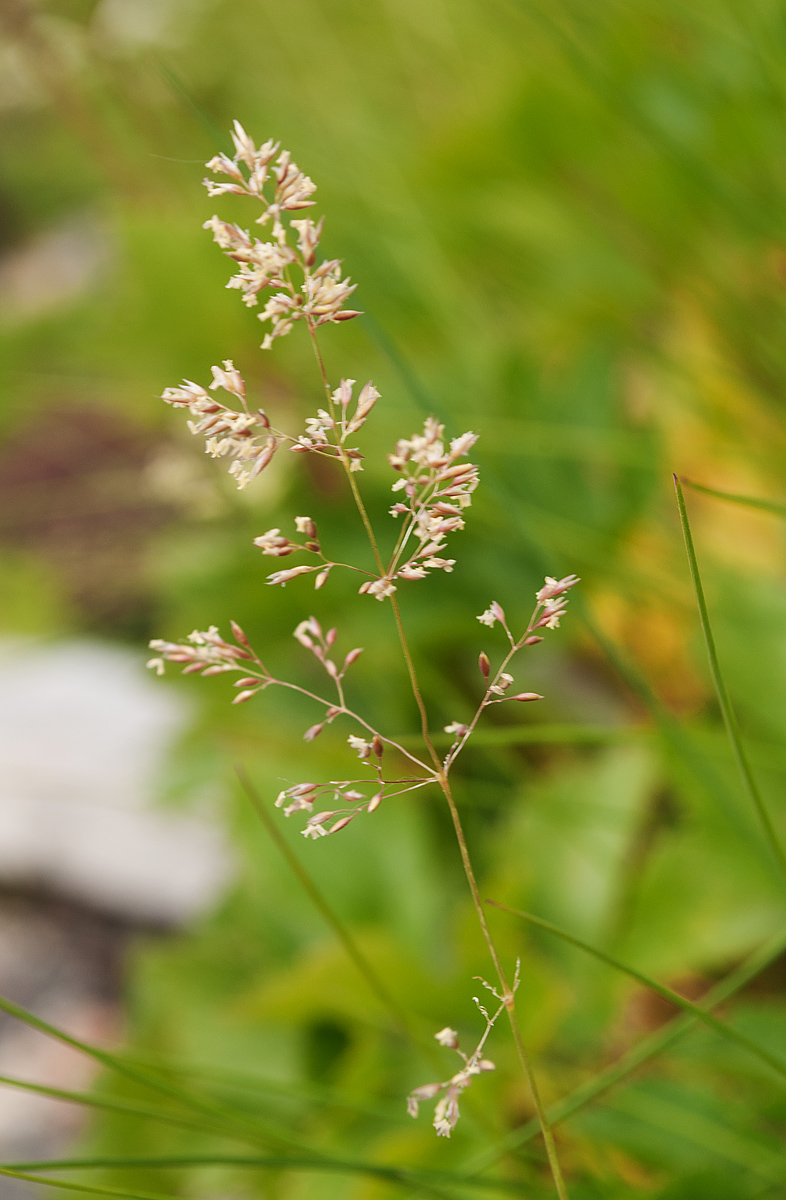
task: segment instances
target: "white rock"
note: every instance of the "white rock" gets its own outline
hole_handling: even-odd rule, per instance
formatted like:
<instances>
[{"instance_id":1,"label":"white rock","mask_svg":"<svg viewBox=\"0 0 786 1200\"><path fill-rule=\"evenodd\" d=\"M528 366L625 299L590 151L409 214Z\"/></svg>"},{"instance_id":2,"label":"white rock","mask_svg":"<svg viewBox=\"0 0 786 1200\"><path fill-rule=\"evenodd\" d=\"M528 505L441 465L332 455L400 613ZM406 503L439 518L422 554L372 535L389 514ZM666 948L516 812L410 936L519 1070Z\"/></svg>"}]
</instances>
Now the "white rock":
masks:
<instances>
[{"instance_id":1,"label":"white rock","mask_svg":"<svg viewBox=\"0 0 786 1200\"><path fill-rule=\"evenodd\" d=\"M184 699L145 673L142 658L121 648L86 642L42 644L0 642L0 879L11 884L38 885L132 918L166 922L182 922L213 903L231 875L232 857L218 824L201 815L156 806L155 790L167 749L190 718Z\"/></svg>"}]
</instances>

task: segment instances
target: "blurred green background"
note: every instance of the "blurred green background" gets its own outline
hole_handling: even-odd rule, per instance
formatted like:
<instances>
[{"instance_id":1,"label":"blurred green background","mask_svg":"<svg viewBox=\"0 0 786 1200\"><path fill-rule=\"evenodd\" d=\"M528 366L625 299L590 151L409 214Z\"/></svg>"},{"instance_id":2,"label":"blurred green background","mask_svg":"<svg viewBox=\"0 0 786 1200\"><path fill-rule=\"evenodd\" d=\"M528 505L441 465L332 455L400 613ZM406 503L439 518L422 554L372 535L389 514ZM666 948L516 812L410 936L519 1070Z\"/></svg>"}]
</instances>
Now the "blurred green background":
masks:
<instances>
[{"instance_id":1,"label":"blurred green background","mask_svg":"<svg viewBox=\"0 0 786 1200\"><path fill-rule=\"evenodd\" d=\"M298 431L319 402L319 383L302 329L263 355L260 325L224 285L232 269L200 226L213 213L251 224L241 201L208 199L199 182L236 116L257 141L277 137L315 182L327 253L343 257L365 316L321 338L331 377L373 378L384 397L363 436L365 496L384 539L393 539L386 451L434 411L454 435L475 428L483 482L464 532L452 539L456 573L400 589L434 729L469 716L478 697L477 652L503 648L474 618L495 598L522 624L544 573L582 575L564 628L532 652L519 678L546 701L487 721L456 785L485 894L537 913L697 998L783 925L783 886L737 778L711 688L674 502L671 471L732 492L784 500L786 360L786 7L781 0L365 0L5 0L0 17L0 624L5 634L110 638L134 646L236 619L275 666L306 683L316 677L290 632L309 613L339 627L339 647L367 646L354 678L354 701L390 732L413 735L418 726L387 607L362 599L337 575L314 597L307 582L270 590L252 537L305 511L317 517L324 543L367 554L342 485L307 461L284 455L243 495L157 396L184 376L206 384L210 365L230 356L279 425ZM411 1087L454 1069L447 1050L438 1065L402 1040L238 790L232 765L243 762L268 806L284 780L345 776L349 761L340 728L304 748L310 708L270 694L234 710L226 680L161 682L187 692L200 714L161 782L161 803L186 806L217 792L242 861L237 882L212 916L168 940L137 943L127 969L128 1041L153 1059L204 1068L199 1087L254 1118L274 1119L313 1145L365 1161L463 1169L532 1115L502 1027L488 1045L498 1071L474 1084L453 1140L437 1143L427 1115L408 1122L402 1100ZM708 1030L691 1033L557 1132L573 1200L644 1195L673 1200L786 1196L784 1080ZM471 997L487 965L441 798L423 791L314 846L275 816L295 851L424 1036L449 1023L470 1047L482 1028ZM772 819L786 835L786 565L781 517L694 494L687 496L722 661ZM571 1091L674 1014L628 980L499 912L492 922L508 960L523 956L520 1013L548 1103ZM358 1198L422 1192L360 1175L189 1168L92 1172L90 1182L177 1194ZM143 1119L97 1118L83 1148L107 1155L187 1153L227 1143ZM777 961L724 1011L728 1020L776 1052L786 1036L786 974ZM507 1152L491 1170L535 1198L552 1194L538 1143ZM108 1075L103 1092L127 1097L143 1090Z\"/></svg>"}]
</instances>

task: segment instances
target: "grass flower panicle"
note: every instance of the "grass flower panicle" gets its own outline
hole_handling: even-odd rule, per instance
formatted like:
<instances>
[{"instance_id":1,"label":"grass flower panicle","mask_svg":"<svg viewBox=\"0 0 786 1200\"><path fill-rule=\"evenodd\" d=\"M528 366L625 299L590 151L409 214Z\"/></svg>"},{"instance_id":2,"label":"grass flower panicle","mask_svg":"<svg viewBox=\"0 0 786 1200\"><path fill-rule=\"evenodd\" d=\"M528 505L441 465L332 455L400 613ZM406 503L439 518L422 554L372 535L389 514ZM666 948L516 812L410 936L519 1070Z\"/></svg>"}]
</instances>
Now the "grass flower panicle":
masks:
<instances>
[{"instance_id":1,"label":"grass flower panicle","mask_svg":"<svg viewBox=\"0 0 786 1200\"><path fill-rule=\"evenodd\" d=\"M164 401L191 411L191 433L205 435L208 454L232 459L230 471L243 488L263 469L283 443L296 453L321 455L342 470L370 543L376 567L374 571L327 556L313 516L295 516L295 539L274 526L253 539L263 556L285 559L294 554L312 555L312 560L272 572L266 583L281 586L309 574L319 590L338 566L365 576L358 591L390 604L422 727L423 749L419 755L379 730L346 703L345 674L364 651L358 646L340 658L335 650L339 634L311 616L299 621L292 636L318 660L326 675L328 696L272 675L238 624L232 623L233 643L221 637L215 625L180 642L153 640L150 667L162 674L166 661L182 666L184 673L237 673L235 704L244 703L271 686L285 687L309 699L322 711L302 736L308 744L341 717L354 723L346 744L364 772L361 778L292 784L280 791L274 803L287 816L306 814L303 837L316 841L347 828L361 814L371 815L384 801L433 784L441 789L449 808L476 915L499 979L500 991L483 982L500 1004L492 1016L475 997L487 1029L470 1056L460 1050L456 1032L447 1026L435 1036L440 1044L458 1053L464 1065L448 1080L423 1085L409 1094L408 1109L416 1117L420 1101L438 1098L433 1121L438 1135L449 1137L459 1118L459 1097L475 1076L495 1067L481 1052L501 1011L506 1010L522 1070L528 1081L558 1196L567 1197L553 1139L514 1013L519 967L510 985L486 920L449 774L487 706L511 701L528 702L542 698L535 692L515 690L511 662L521 650L544 640L538 629L556 629L578 577L546 578L524 633L515 639L502 608L495 600L477 619L488 628L501 623L510 647L495 672L484 650L478 662L485 689L472 718L445 726L455 741L442 761L434 747L416 671L397 604L398 583L420 581L436 569L451 573L457 560L443 557L447 536L464 529L464 514L479 483L478 467L467 459L478 438L471 430L447 442L443 424L427 417L422 432L399 440L387 460L397 474L391 516L402 521L389 561L384 562L356 480L364 459L358 447L349 444L367 421L381 396L371 381L355 395L356 380L345 378L331 387L316 337L319 326L359 315L343 306L355 287L342 278L338 259L315 264L323 222L290 214L313 205L314 184L271 139L258 148L236 121L233 133L235 156L217 155L207 166L224 181L206 181L210 195L240 194L263 204L257 224L270 225L271 241L264 242L215 216L206 222L220 248L241 267L228 286L241 290L244 303L253 308L264 289L274 289L259 316L273 325L262 346L266 348L300 321L306 326L319 368L325 401L298 436L273 428L263 409L249 409L244 381L231 360L213 369L209 391L190 381L164 392ZM232 405L220 402L211 394L220 388L233 398ZM298 288L292 274L303 278Z\"/></svg>"}]
</instances>

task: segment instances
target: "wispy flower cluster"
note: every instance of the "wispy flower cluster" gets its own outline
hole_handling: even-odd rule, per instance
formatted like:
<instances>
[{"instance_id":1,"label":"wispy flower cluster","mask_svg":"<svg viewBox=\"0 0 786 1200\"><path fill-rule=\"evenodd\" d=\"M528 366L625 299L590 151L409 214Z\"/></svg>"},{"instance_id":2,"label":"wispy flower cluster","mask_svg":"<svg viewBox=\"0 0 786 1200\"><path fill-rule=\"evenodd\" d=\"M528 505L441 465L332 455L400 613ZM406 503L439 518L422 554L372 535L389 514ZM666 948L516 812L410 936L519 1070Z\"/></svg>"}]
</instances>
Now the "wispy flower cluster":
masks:
<instances>
[{"instance_id":1,"label":"wispy flower cluster","mask_svg":"<svg viewBox=\"0 0 786 1200\"><path fill-rule=\"evenodd\" d=\"M379 392L370 381L363 387L350 414L353 397L353 389L356 381L352 379L342 379L339 388L332 392L331 412L319 408L316 418L306 419L306 434L297 438L293 451L308 452L319 452L335 458L345 457L349 462L349 470L354 471L362 470L362 456L357 448L346 447L346 439L357 432L365 423L380 396Z\"/></svg>"},{"instance_id":2,"label":"wispy flower cluster","mask_svg":"<svg viewBox=\"0 0 786 1200\"><path fill-rule=\"evenodd\" d=\"M441 557L447 534L464 528L463 509L469 506L478 481L478 468L470 462L460 463L478 439L471 431L444 445L444 427L428 417L423 434L400 440L388 460L401 475L393 489L405 493L407 503L398 502L389 510L394 517L405 515L403 526L387 568L377 574L362 570L368 577L358 590L381 601L398 590L396 581L420 580L436 569L452 572L456 560ZM352 411L354 380L343 380L332 396L332 411L319 410L318 417L308 420L308 436L299 438L291 449L320 452L334 457L346 454L350 472L360 468L359 451L345 447L346 438L362 427L380 395L371 383L364 386ZM283 557L300 550L316 555L320 561L314 565L300 565L272 573L266 581L270 584L284 584L301 575L316 573L315 588L322 587L334 566L350 566L327 559L317 538L316 525L311 518L297 517L296 529L308 537L302 544L282 535L280 528L272 528L253 540L266 556Z\"/></svg>"},{"instance_id":3,"label":"wispy flower cluster","mask_svg":"<svg viewBox=\"0 0 786 1200\"><path fill-rule=\"evenodd\" d=\"M305 541L299 542L282 535L280 528L274 527L254 539L253 543L264 555L274 557L286 557L298 551L305 551L317 556L320 561L315 565L301 565L284 569L273 573L268 577L266 582L273 585L284 584L301 575L316 572L315 588L320 589L327 580L331 569L338 564L332 562L324 556L318 537L316 524L311 517L295 517L296 532L305 535Z\"/></svg>"},{"instance_id":4,"label":"wispy flower cluster","mask_svg":"<svg viewBox=\"0 0 786 1200\"><path fill-rule=\"evenodd\" d=\"M463 1061L464 1067L447 1080L426 1084L414 1089L407 1098L407 1110L410 1116L417 1118L419 1114L419 1104L442 1094L434 1110L433 1124L438 1136L449 1137L460 1116L459 1097L472 1081L472 1077L495 1069L495 1064L482 1056L484 1046L494 1024L505 1007L505 1000L486 981L479 980L501 1003L492 1016L476 996L472 999L485 1019L486 1029L472 1054L468 1056L460 1049L457 1031L449 1027L445 1027L434 1035L439 1044L456 1052ZM512 987L513 994L519 986L520 963L517 962L516 971Z\"/></svg>"},{"instance_id":5,"label":"wispy flower cluster","mask_svg":"<svg viewBox=\"0 0 786 1200\"><path fill-rule=\"evenodd\" d=\"M295 322L306 318L313 328L350 319L360 313L343 307L356 288L348 278L342 278L341 259L324 260L315 264L323 223L307 218L294 219L292 214L314 205L315 183L298 168L287 151L279 151L279 144L270 140L258 148L236 120L232 136L236 153L232 158L220 153L206 164L214 174L224 176L226 181L204 180L210 197L231 193L250 197L261 203L264 208L256 223L262 226L271 223L272 241L262 241L237 225L225 222L215 215L204 223L222 250L241 267L226 286L240 290L247 306L257 306L259 293L271 288L271 292L258 319L272 325L261 346L267 350L276 338L289 334ZM298 286L292 277L294 270L302 280Z\"/></svg>"},{"instance_id":6,"label":"wispy flower cluster","mask_svg":"<svg viewBox=\"0 0 786 1200\"><path fill-rule=\"evenodd\" d=\"M396 580L414 581L424 578L434 569L451 573L457 560L442 557L447 534L464 528L463 510L471 504L472 495L479 482L478 467L470 462L460 463L458 459L465 458L477 440L477 434L468 432L452 440L447 448L444 442L444 426L431 417L425 420L423 434L414 434L410 439L400 439L387 460L400 475L392 490L403 493L404 498L393 505L389 512L395 517L404 516L403 525L385 573L361 585L360 590L382 600L396 592Z\"/></svg>"},{"instance_id":7,"label":"wispy flower cluster","mask_svg":"<svg viewBox=\"0 0 786 1200\"><path fill-rule=\"evenodd\" d=\"M296 640L313 654L336 685L342 705L343 701L342 683L347 669L363 654L363 648L359 647L352 650L346 655L341 669L329 656L329 652L335 643L337 635L337 628L332 628L323 634L322 627L316 618L312 616L298 623L293 635ZM304 736L307 741L313 740L322 730L323 725L311 727Z\"/></svg>"},{"instance_id":8,"label":"wispy flower cluster","mask_svg":"<svg viewBox=\"0 0 786 1200\"><path fill-rule=\"evenodd\" d=\"M206 453L214 457L231 457L230 472L241 490L269 464L280 445L291 442L290 449L296 453L316 453L327 457L346 461L351 471L361 471L363 456L357 447L347 446L346 439L363 427L379 397L379 393L370 380L362 389L352 410L354 380L342 380L339 388L333 394L333 413L319 409L316 417L306 418L306 433L295 436L272 427L264 409L249 410L245 382L231 360L225 360L222 367L212 366L213 381L209 386L211 391L222 388L240 402L239 407L229 407L194 381L186 380L179 386L165 389L161 398L175 408L187 408L195 420L187 422L191 434L206 436Z\"/></svg>"},{"instance_id":9,"label":"wispy flower cluster","mask_svg":"<svg viewBox=\"0 0 786 1200\"><path fill-rule=\"evenodd\" d=\"M223 403L199 385L186 379L181 386L165 389L161 398L176 408L187 407L195 420L186 422L192 434L206 436L206 453L215 458L228 457L232 459L229 471L241 490L266 467L274 455L279 439L272 433L269 420L261 408L252 413L247 406L245 383L231 360L226 360L222 367L212 366L213 382L209 386L212 391L221 388L240 402L240 411Z\"/></svg>"},{"instance_id":10,"label":"wispy flower cluster","mask_svg":"<svg viewBox=\"0 0 786 1200\"><path fill-rule=\"evenodd\" d=\"M537 605L529 626L529 631L539 628L555 629L559 627L560 619L564 614L568 601L567 592L580 581L576 575L570 575L559 580L547 576L543 587L536 592ZM504 612L499 604L495 601L476 620L491 628L498 620L502 625L509 638L513 638L507 626Z\"/></svg>"},{"instance_id":11,"label":"wispy flower cluster","mask_svg":"<svg viewBox=\"0 0 786 1200\"><path fill-rule=\"evenodd\" d=\"M166 661L183 666L183 674L199 673L205 677L234 671L243 672L247 677L236 682L234 686L243 689L233 700L234 705L248 700L261 688L275 682L252 648L243 630L236 622L232 621L231 626L237 644L229 643L220 634L216 625L205 631L194 630L185 641L172 642L161 639L152 639L148 646L157 653L145 665L160 675L164 674Z\"/></svg>"},{"instance_id":12,"label":"wispy flower cluster","mask_svg":"<svg viewBox=\"0 0 786 1200\"><path fill-rule=\"evenodd\" d=\"M275 801L276 807L282 807L286 817L305 810L309 814L305 827L301 830L302 836L315 840L347 827L353 819L362 813L372 814L383 801L422 788L433 781L433 775L387 779L383 777L381 759L385 743L379 735L372 733L369 739L355 735L348 735L347 744L375 771L375 777L333 781L323 784L308 782L299 783L281 791ZM326 798L330 807L314 813L314 805L319 799L323 804Z\"/></svg>"},{"instance_id":13,"label":"wispy flower cluster","mask_svg":"<svg viewBox=\"0 0 786 1200\"><path fill-rule=\"evenodd\" d=\"M371 813L379 806L383 797L381 790L368 797L353 786L353 781L332 781L326 785L302 783L280 792L275 802L276 807L284 807L284 815L289 816L298 811L305 810L310 814L305 827L301 832L304 837L315 840L345 828L353 819L363 811ZM313 813L314 801L328 796L334 807Z\"/></svg>"}]
</instances>

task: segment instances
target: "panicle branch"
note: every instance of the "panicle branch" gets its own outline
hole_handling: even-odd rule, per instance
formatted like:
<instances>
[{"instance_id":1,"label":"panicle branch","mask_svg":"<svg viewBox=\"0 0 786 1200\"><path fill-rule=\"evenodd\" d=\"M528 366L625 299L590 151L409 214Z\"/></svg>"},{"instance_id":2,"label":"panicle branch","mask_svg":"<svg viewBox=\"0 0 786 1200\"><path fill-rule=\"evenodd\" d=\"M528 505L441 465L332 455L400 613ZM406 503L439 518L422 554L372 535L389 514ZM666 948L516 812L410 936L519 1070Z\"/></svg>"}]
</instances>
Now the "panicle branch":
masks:
<instances>
[{"instance_id":1,"label":"panicle branch","mask_svg":"<svg viewBox=\"0 0 786 1200\"><path fill-rule=\"evenodd\" d=\"M486 1025L483 1035L471 1055L465 1054L460 1048L457 1032L450 1027L445 1027L434 1035L439 1044L456 1052L464 1062L463 1068L447 1080L426 1084L414 1089L407 1098L407 1112L414 1118L418 1118L420 1102L432 1099L444 1092L434 1109L433 1124L438 1136L449 1137L460 1116L459 1097L470 1084L474 1076L495 1069L495 1064L482 1056L485 1043L496 1021L506 1006L506 1000L490 985L481 979L483 986L489 990L500 1003L496 1011L491 1016L477 996L472 999L485 1019ZM516 971L511 991L515 994L520 982L520 962L517 960Z\"/></svg>"},{"instance_id":2,"label":"panicle branch","mask_svg":"<svg viewBox=\"0 0 786 1200\"><path fill-rule=\"evenodd\" d=\"M543 587L536 592L536 605L524 632L517 640L510 630L503 607L496 600L476 619L491 628L499 621L511 646L495 675L491 677L491 663L485 652L479 655L479 669L486 685L486 691L470 723L453 722L445 727L445 732L454 734L455 740L444 762L446 775L472 734L483 711L491 705L511 700L526 703L543 699L539 693L526 691L508 694L515 679L506 669L520 650L544 640L535 630L557 628L568 603L567 592L580 581L576 575L570 575L559 580L547 576Z\"/></svg>"},{"instance_id":3,"label":"panicle branch","mask_svg":"<svg viewBox=\"0 0 786 1200\"><path fill-rule=\"evenodd\" d=\"M342 682L348 669L364 653L361 647L349 650L340 666L328 655L337 638L337 630L332 628L325 632L314 616L299 623L292 636L314 655L336 687L337 696L334 702L296 684L275 678L262 663L241 627L232 621L235 644L225 640L214 625L206 631L194 631L183 643L155 639L149 643L156 654L146 665L162 675L167 661L183 666L183 674L199 673L208 676L235 671L244 676L233 684L239 691L232 703L244 703L269 686L281 686L300 693L324 706L323 718L304 732L304 741L311 742L339 716L349 716L361 726L364 735L350 734L347 739L349 747L375 773L369 779L333 781L326 785L307 783L297 784L280 792L275 804L279 807L290 801L284 810L286 817L302 809L312 813L314 798L330 794L334 808L309 817L304 836L315 839L344 828L361 812L373 813L385 798L420 788L434 781L435 776L424 763L392 739L385 737L346 705ZM393 748L426 773L423 777L384 778L382 763L386 746ZM355 784L372 785L372 794L358 791ZM325 823L334 817L338 818L328 829Z\"/></svg>"}]
</instances>

